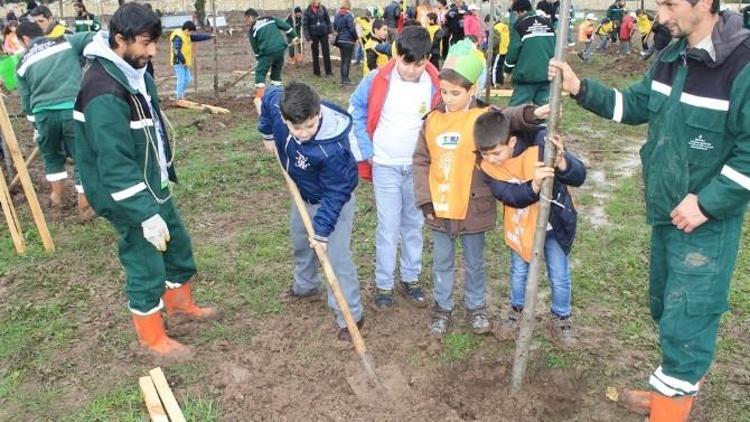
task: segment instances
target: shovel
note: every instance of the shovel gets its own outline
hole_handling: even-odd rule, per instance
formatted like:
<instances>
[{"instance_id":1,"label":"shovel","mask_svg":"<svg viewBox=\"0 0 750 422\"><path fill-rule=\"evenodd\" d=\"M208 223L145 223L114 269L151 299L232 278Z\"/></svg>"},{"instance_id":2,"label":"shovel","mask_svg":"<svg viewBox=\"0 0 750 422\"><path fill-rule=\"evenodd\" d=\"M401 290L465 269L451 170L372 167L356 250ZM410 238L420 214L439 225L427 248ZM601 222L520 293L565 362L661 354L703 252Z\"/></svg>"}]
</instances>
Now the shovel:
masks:
<instances>
[{"instance_id":1,"label":"shovel","mask_svg":"<svg viewBox=\"0 0 750 422\"><path fill-rule=\"evenodd\" d=\"M347 377L347 381L354 392L364 403L374 405L381 402L384 394L393 399L391 403L401 403L398 399L406 394L412 397L411 390L404 376L396 366L390 365L382 367L377 371L384 381L383 383L376 373L375 365L371 357L368 353L362 336L354 320L324 248L320 245L316 245L315 251L325 274L328 285L332 291L351 335L355 352L360 361L363 371ZM295 183L289 175L279 159L280 165L288 188L310 238L314 237L314 231L311 220L304 202ZM278 152L275 152L278 160Z\"/></svg>"}]
</instances>

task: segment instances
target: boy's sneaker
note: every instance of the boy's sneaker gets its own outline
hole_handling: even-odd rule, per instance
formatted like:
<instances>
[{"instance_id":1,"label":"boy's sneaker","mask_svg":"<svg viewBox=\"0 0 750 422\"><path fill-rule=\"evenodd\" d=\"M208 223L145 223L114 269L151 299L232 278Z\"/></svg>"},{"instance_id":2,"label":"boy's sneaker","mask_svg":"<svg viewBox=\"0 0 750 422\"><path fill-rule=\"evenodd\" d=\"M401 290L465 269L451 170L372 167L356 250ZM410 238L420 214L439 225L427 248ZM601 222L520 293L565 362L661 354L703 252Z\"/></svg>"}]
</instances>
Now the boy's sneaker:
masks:
<instances>
[{"instance_id":1,"label":"boy's sneaker","mask_svg":"<svg viewBox=\"0 0 750 422\"><path fill-rule=\"evenodd\" d=\"M518 309L514 307L511 307L505 319L502 320L497 328L498 338L502 340L511 340L515 338L522 316L522 308Z\"/></svg>"},{"instance_id":2,"label":"boy's sneaker","mask_svg":"<svg viewBox=\"0 0 750 422\"><path fill-rule=\"evenodd\" d=\"M339 341L352 343L352 338L348 328L344 327L338 329L337 338ZM361 331L364 325L365 320L364 315L356 324L357 328Z\"/></svg>"},{"instance_id":3,"label":"boy's sneaker","mask_svg":"<svg viewBox=\"0 0 750 422\"><path fill-rule=\"evenodd\" d=\"M440 337L444 335L448 330L450 326L451 311L442 310L436 303L433 307L433 312L432 319L429 330L431 334Z\"/></svg>"},{"instance_id":4,"label":"boy's sneaker","mask_svg":"<svg viewBox=\"0 0 750 422\"><path fill-rule=\"evenodd\" d=\"M490 332L490 323L487 317L486 308L483 307L475 310L470 310L467 315L469 324L471 325L472 331L474 334L481 335L486 334Z\"/></svg>"},{"instance_id":5,"label":"boy's sneaker","mask_svg":"<svg viewBox=\"0 0 750 422\"><path fill-rule=\"evenodd\" d=\"M553 314L552 323L552 328L553 340L560 348L567 349L574 347L577 342L572 324L572 320L570 316L562 317Z\"/></svg>"},{"instance_id":6,"label":"boy's sneaker","mask_svg":"<svg viewBox=\"0 0 750 422\"><path fill-rule=\"evenodd\" d=\"M392 308L394 304L393 290L380 289L378 288L375 295L375 304L376 308L383 310Z\"/></svg>"},{"instance_id":7,"label":"boy's sneaker","mask_svg":"<svg viewBox=\"0 0 750 422\"><path fill-rule=\"evenodd\" d=\"M428 304L424 293L418 281L412 282L405 282L401 281L396 284L396 288L400 293L406 297L409 302L418 307L426 307Z\"/></svg>"},{"instance_id":8,"label":"boy's sneaker","mask_svg":"<svg viewBox=\"0 0 750 422\"><path fill-rule=\"evenodd\" d=\"M300 294L295 292L293 285L291 285L286 292L286 297L296 300L317 301L321 299L321 294L323 289L319 287L314 290Z\"/></svg>"}]
</instances>

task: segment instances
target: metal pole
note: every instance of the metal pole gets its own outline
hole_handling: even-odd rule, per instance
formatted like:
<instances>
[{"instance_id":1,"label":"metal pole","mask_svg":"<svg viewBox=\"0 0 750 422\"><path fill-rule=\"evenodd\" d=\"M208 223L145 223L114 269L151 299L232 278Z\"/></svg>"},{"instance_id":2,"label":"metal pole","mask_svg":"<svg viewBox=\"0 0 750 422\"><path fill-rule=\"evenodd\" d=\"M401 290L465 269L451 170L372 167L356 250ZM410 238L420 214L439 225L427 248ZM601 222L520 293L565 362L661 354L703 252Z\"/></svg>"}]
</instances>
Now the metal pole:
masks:
<instances>
[{"instance_id":1,"label":"metal pole","mask_svg":"<svg viewBox=\"0 0 750 422\"><path fill-rule=\"evenodd\" d=\"M516 346L512 376L512 392L517 393L522 385L526 369L530 344L533 333L535 319L539 272L541 267L547 226L549 220L550 204L549 200L541 199L535 230L531 260L529 267L525 295L525 305ZM556 152L554 146L550 140L557 132L561 108L561 91L562 79L559 73L557 77L552 81L549 100L550 112L544 151L544 160L545 166L552 166ZM564 61L567 42L567 36L569 21L570 0L562 0L560 10L566 11L560 15L554 56L556 60ZM544 181L540 193L540 198L552 198L553 179L549 178Z\"/></svg>"},{"instance_id":2,"label":"metal pole","mask_svg":"<svg viewBox=\"0 0 750 422\"><path fill-rule=\"evenodd\" d=\"M495 16L495 0L490 0L490 13L489 26L490 24L487 47L486 80L485 95L484 99L488 104L490 101L490 96L492 84L494 81L494 77L493 66L495 58L494 49L495 38L494 33L494 26L496 23L496 19L501 18Z\"/></svg>"},{"instance_id":3,"label":"metal pole","mask_svg":"<svg viewBox=\"0 0 750 422\"><path fill-rule=\"evenodd\" d=\"M216 0L211 0L213 19L212 30L213 28L214 63L213 84L214 94L217 99L219 94L218 75L218 55L217 32L217 23L216 4Z\"/></svg>"}]
</instances>

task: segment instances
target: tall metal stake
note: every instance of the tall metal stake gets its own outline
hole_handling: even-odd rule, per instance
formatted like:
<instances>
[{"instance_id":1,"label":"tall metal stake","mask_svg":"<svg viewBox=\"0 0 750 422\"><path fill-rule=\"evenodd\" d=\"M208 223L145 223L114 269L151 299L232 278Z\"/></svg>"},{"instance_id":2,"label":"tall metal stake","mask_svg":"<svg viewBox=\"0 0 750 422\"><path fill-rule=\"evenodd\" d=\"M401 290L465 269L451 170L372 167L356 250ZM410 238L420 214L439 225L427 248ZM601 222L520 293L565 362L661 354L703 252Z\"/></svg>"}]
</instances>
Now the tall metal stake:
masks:
<instances>
[{"instance_id":1,"label":"tall metal stake","mask_svg":"<svg viewBox=\"0 0 750 422\"><path fill-rule=\"evenodd\" d=\"M489 33L487 47L487 56L485 86L485 95L484 99L488 104L490 101L490 95L492 86L494 79L493 65L495 60L494 47L495 40L494 29L497 20L502 19L502 16L496 16L495 9L495 0L490 0L490 6Z\"/></svg>"},{"instance_id":2,"label":"tall metal stake","mask_svg":"<svg viewBox=\"0 0 750 422\"><path fill-rule=\"evenodd\" d=\"M525 295L525 305L516 346L512 376L512 392L517 393L521 388L526 370L530 343L532 338L535 319L538 282L550 210L550 200L541 199L535 230L531 260L529 267ZM562 80L559 72L557 77L552 81L549 100L550 112L545 143L544 158L545 166L553 166L556 149L550 140L557 132L561 108L561 92ZM569 18L570 0L561 0L560 11L554 58L563 62L565 56ZM552 198L553 179L546 179L541 188L540 198Z\"/></svg>"},{"instance_id":3,"label":"tall metal stake","mask_svg":"<svg viewBox=\"0 0 750 422\"><path fill-rule=\"evenodd\" d=\"M217 20L218 18L216 12L216 1L212 0L211 2L213 18L213 23L212 27L213 31L214 58L213 84L214 94L217 99L219 95L218 72L218 55L217 32Z\"/></svg>"}]
</instances>

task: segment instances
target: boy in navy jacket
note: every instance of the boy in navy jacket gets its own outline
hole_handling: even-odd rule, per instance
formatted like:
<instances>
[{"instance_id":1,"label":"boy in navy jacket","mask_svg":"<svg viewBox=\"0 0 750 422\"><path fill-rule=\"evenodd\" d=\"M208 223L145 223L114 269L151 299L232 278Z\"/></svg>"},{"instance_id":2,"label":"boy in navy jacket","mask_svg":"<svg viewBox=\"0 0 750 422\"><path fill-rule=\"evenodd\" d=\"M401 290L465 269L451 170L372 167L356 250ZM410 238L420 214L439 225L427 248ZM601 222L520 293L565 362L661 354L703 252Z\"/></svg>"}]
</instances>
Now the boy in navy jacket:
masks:
<instances>
[{"instance_id":1,"label":"boy in navy jacket","mask_svg":"<svg viewBox=\"0 0 750 422\"><path fill-rule=\"evenodd\" d=\"M506 319L501 322L499 332L500 338L513 338L524 306L526 282L537 217L542 182L549 177L554 177L552 198L540 198L552 202L547 228L544 253L551 290L551 311L553 319L553 338L561 347L571 347L576 343L571 320L571 281L568 257L576 231L577 215L568 186L578 187L583 184L586 176L585 166L578 158L565 150L561 138L557 137L552 140L557 149L554 167L545 167L542 162L546 128L517 133L511 136L509 121L500 111L491 111L479 117L475 125L474 132L476 145L483 158L482 167L493 195L504 204L504 232L506 243L512 248L510 283L510 300L511 308Z\"/></svg>"},{"instance_id":2,"label":"boy in navy jacket","mask_svg":"<svg viewBox=\"0 0 750 422\"><path fill-rule=\"evenodd\" d=\"M320 292L319 264L313 248L318 244L324 246L354 319L361 328L364 322L357 271L353 262L350 244L355 208L354 190L358 180L356 163L349 149L348 137L352 126L351 116L343 109L334 104L321 101L317 93L307 84L293 82L285 88L269 87L262 100L258 130L262 133L265 146L269 151L276 150L281 164L297 186L306 204L308 214L313 216L314 238L309 238L296 206L291 207L290 228L294 251L294 280L289 292L293 297L304 298L316 297ZM351 337L330 288L328 294L328 304L336 313L339 340L351 342Z\"/></svg>"}]
</instances>

